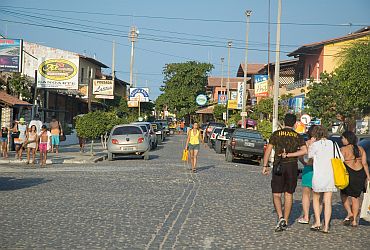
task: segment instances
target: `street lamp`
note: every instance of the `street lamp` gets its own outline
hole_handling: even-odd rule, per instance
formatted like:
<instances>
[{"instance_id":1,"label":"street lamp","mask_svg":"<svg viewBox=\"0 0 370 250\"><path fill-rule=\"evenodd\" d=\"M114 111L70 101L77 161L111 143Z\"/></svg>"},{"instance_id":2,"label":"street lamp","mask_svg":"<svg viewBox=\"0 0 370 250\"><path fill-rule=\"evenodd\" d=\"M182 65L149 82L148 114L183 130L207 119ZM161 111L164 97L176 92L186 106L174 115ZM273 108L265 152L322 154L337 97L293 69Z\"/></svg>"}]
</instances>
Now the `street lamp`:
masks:
<instances>
[{"instance_id":1,"label":"street lamp","mask_svg":"<svg viewBox=\"0 0 370 250\"><path fill-rule=\"evenodd\" d=\"M130 87L134 86L133 85L133 75L134 57L134 44L137 40L139 33L139 32L137 28L138 27L132 26L130 30L129 37L130 42L131 40L131 53L130 70Z\"/></svg>"},{"instance_id":2,"label":"street lamp","mask_svg":"<svg viewBox=\"0 0 370 250\"><path fill-rule=\"evenodd\" d=\"M224 93L223 88L224 72L224 57L221 57L221 95L225 94Z\"/></svg>"},{"instance_id":3,"label":"street lamp","mask_svg":"<svg viewBox=\"0 0 370 250\"><path fill-rule=\"evenodd\" d=\"M247 60L248 56L248 43L249 29L250 17L252 13L252 11L250 10L246 10L245 13L247 22L246 23L246 42L245 59L244 66L245 64L244 71L244 78L242 88L243 93L242 106L242 112L244 113L242 117L242 128L245 128L245 124L246 118L245 114L246 110L246 98L247 100L246 89L248 64Z\"/></svg>"},{"instance_id":4,"label":"street lamp","mask_svg":"<svg viewBox=\"0 0 370 250\"><path fill-rule=\"evenodd\" d=\"M232 46L232 41L228 41L227 45L228 47L228 73L227 90L227 101L228 99L227 103L226 118L226 122L228 122L229 116L229 109L228 105L230 98L230 50Z\"/></svg>"}]
</instances>

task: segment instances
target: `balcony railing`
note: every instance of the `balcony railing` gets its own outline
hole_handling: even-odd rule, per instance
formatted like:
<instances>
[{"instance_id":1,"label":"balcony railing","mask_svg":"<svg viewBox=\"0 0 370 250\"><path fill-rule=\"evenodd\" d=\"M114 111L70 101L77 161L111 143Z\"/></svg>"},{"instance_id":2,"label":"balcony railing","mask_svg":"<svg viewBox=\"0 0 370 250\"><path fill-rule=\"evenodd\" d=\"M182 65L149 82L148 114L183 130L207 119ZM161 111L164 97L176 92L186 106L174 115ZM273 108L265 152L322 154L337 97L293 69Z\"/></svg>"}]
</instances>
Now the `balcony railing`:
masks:
<instances>
[{"instance_id":1,"label":"balcony railing","mask_svg":"<svg viewBox=\"0 0 370 250\"><path fill-rule=\"evenodd\" d=\"M302 88L310 86L311 84L320 82L320 81L309 79L302 79L297 81L296 81L290 84L286 85L286 90L289 91L299 88Z\"/></svg>"}]
</instances>

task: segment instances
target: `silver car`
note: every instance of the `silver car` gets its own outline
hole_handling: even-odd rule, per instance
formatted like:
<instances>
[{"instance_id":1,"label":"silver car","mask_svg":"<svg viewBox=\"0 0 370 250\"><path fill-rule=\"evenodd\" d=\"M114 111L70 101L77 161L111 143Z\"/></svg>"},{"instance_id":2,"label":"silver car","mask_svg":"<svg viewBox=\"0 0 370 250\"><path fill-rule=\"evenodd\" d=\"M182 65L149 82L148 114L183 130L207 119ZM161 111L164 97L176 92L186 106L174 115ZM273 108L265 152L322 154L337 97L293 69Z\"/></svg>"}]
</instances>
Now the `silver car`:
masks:
<instances>
[{"instance_id":1,"label":"silver car","mask_svg":"<svg viewBox=\"0 0 370 250\"><path fill-rule=\"evenodd\" d=\"M149 160L149 156L150 146L149 141L145 134L140 126L136 125L118 125L113 128L111 132L107 143L108 155L108 160L111 161L117 156L124 155L138 155L142 156L144 160Z\"/></svg>"},{"instance_id":2,"label":"silver car","mask_svg":"<svg viewBox=\"0 0 370 250\"><path fill-rule=\"evenodd\" d=\"M149 122L133 122L131 124L140 126L145 134L145 136L147 136L149 140L149 142L151 149L155 149L157 146L158 145L156 133L155 134L154 129L151 123Z\"/></svg>"}]
</instances>

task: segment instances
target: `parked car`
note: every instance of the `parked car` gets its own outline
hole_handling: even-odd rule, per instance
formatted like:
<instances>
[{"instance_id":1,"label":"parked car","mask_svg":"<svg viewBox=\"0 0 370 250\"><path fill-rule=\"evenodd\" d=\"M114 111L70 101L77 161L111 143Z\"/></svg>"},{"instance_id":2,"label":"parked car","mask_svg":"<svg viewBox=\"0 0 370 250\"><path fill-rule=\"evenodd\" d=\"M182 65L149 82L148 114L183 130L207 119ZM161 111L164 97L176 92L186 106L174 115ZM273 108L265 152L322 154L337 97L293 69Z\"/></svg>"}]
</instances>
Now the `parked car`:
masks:
<instances>
[{"instance_id":1,"label":"parked car","mask_svg":"<svg viewBox=\"0 0 370 250\"><path fill-rule=\"evenodd\" d=\"M241 128L237 128L233 133L227 143L226 149L226 153L225 155L226 161L231 162L236 158L248 158L254 160L259 160L262 164L263 153L264 155L265 141L260 132L254 130L250 130Z\"/></svg>"},{"instance_id":2,"label":"parked car","mask_svg":"<svg viewBox=\"0 0 370 250\"><path fill-rule=\"evenodd\" d=\"M138 155L142 156L144 160L149 160L149 156L150 146L149 142L148 137L145 136L145 132L142 130L141 126L130 124L132 125L118 125L114 127L111 131L107 144L108 156L108 160L110 161L114 160L115 157L123 155Z\"/></svg>"},{"instance_id":3,"label":"parked car","mask_svg":"<svg viewBox=\"0 0 370 250\"><path fill-rule=\"evenodd\" d=\"M209 140L208 141L208 145L210 148L214 148L215 142L218 135L222 130L224 128L220 127L214 127L211 133L210 134Z\"/></svg>"},{"instance_id":4,"label":"parked car","mask_svg":"<svg viewBox=\"0 0 370 250\"><path fill-rule=\"evenodd\" d=\"M167 120L156 120L156 122L160 122L162 125L165 133L168 135L170 134L169 125Z\"/></svg>"},{"instance_id":5,"label":"parked car","mask_svg":"<svg viewBox=\"0 0 370 250\"><path fill-rule=\"evenodd\" d=\"M221 131L217 136L215 142L214 148L216 152L216 153L221 154L226 148L227 142L232 134L235 130L235 128L228 128L226 127L221 130Z\"/></svg>"},{"instance_id":6,"label":"parked car","mask_svg":"<svg viewBox=\"0 0 370 250\"><path fill-rule=\"evenodd\" d=\"M154 131L156 134L157 140L159 144L163 142L165 139L166 135L164 131L164 129L161 122L152 122L152 126L154 130Z\"/></svg>"},{"instance_id":7,"label":"parked car","mask_svg":"<svg viewBox=\"0 0 370 250\"><path fill-rule=\"evenodd\" d=\"M151 147L151 149L155 149L157 146L158 145L156 133L154 131L152 124L149 122L133 122L135 123L130 123L132 124L140 126L145 134L145 136L147 136L149 140L149 143Z\"/></svg>"},{"instance_id":8,"label":"parked car","mask_svg":"<svg viewBox=\"0 0 370 250\"><path fill-rule=\"evenodd\" d=\"M208 143L209 139L211 135L211 133L214 127L226 127L226 125L222 123L214 122L209 122L206 127L203 133L204 133L204 142L207 143Z\"/></svg>"}]
</instances>

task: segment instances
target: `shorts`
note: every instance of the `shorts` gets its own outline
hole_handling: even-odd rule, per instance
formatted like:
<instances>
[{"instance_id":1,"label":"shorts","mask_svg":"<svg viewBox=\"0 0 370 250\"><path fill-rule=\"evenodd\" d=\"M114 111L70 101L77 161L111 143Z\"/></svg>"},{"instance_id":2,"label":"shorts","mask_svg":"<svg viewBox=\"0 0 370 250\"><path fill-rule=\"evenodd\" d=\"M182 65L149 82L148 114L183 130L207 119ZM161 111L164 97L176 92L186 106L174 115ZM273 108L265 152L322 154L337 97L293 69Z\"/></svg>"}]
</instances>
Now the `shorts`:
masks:
<instances>
[{"instance_id":1,"label":"shorts","mask_svg":"<svg viewBox=\"0 0 370 250\"><path fill-rule=\"evenodd\" d=\"M52 146L53 145L57 145L58 146L60 144L59 135L51 135Z\"/></svg>"},{"instance_id":2,"label":"shorts","mask_svg":"<svg viewBox=\"0 0 370 250\"><path fill-rule=\"evenodd\" d=\"M200 144L190 144L189 142L188 146L188 150L195 150L199 151L200 147Z\"/></svg>"},{"instance_id":3,"label":"shorts","mask_svg":"<svg viewBox=\"0 0 370 250\"><path fill-rule=\"evenodd\" d=\"M295 191L297 185L298 173L298 163L296 162L288 162L282 164L283 166L282 175L280 176L272 174L272 178L271 183L272 193L288 193L293 194Z\"/></svg>"},{"instance_id":4,"label":"shorts","mask_svg":"<svg viewBox=\"0 0 370 250\"><path fill-rule=\"evenodd\" d=\"M7 138L0 137L0 142L3 142L1 143L5 142L6 143L7 142Z\"/></svg>"},{"instance_id":5,"label":"shorts","mask_svg":"<svg viewBox=\"0 0 370 250\"><path fill-rule=\"evenodd\" d=\"M305 165L302 174L302 187L307 187L312 188L313 169L313 166L309 165Z\"/></svg>"},{"instance_id":6,"label":"shorts","mask_svg":"<svg viewBox=\"0 0 370 250\"><path fill-rule=\"evenodd\" d=\"M41 142L39 145L39 151L42 152L47 152L47 144L49 144L45 142Z\"/></svg>"}]
</instances>

